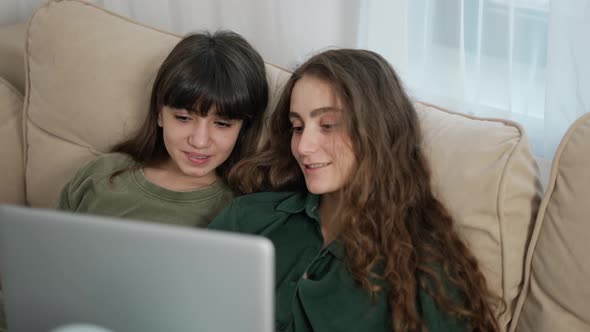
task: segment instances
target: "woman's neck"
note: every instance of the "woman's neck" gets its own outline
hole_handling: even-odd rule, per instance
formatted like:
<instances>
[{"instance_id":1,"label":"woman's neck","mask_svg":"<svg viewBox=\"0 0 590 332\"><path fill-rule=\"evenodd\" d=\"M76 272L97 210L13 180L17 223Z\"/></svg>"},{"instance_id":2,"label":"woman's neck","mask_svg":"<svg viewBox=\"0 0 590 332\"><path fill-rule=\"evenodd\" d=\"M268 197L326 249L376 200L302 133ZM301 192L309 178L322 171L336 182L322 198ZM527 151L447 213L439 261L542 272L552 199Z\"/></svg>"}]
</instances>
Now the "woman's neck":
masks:
<instances>
[{"instance_id":1,"label":"woman's neck","mask_svg":"<svg viewBox=\"0 0 590 332\"><path fill-rule=\"evenodd\" d=\"M322 233L324 240L323 248L327 247L330 243L336 239L340 233L342 226L341 220L338 217L337 209L340 199L340 195L336 193L321 194L319 206L319 213Z\"/></svg>"}]
</instances>

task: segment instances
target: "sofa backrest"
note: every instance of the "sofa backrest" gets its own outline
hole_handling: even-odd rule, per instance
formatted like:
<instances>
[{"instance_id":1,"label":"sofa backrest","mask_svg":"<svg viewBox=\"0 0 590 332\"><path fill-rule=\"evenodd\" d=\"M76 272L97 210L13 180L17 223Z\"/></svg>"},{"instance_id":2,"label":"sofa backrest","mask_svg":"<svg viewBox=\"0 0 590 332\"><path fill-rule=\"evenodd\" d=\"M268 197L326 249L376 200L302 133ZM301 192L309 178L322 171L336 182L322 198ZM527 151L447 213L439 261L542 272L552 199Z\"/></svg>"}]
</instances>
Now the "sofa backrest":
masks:
<instances>
[{"instance_id":1,"label":"sofa backrest","mask_svg":"<svg viewBox=\"0 0 590 332\"><path fill-rule=\"evenodd\" d=\"M590 260L586 254L590 249L588 238L590 234L590 113L587 113L575 122L564 136L554 158L548 188L542 201L526 258L525 273L526 284L519 298L511 331L530 332L569 331L574 332L590 331L590 308L587 303L590 298Z\"/></svg>"},{"instance_id":2,"label":"sofa backrest","mask_svg":"<svg viewBox=\"0 0 590 332\"><path fill-rule=\"evenodd\" d=\"M26 51L27 95L25 99L25 118L27 203L32 206L50 206L57 197L62 186L79 167L131 133L141 122L147 109L151 83L162 60L180 37L144 26L80 0L53 0L39 8L29 22ZM425 150L433 172L433 185L437 195L447 206L457 222L459 230L480 261L492 289L505 299L509 306L507 314L502 317L502 324L506 325L510 318L512 305L522 285L522 268L525 249L540 197L540 184L526 136L518 125L509 121L477 118L450 112L422 104L416 104L425 136ZM273 109L277 95L290 73L267 64L271 98L269 109Z\"/></svg>"}]
</instances>

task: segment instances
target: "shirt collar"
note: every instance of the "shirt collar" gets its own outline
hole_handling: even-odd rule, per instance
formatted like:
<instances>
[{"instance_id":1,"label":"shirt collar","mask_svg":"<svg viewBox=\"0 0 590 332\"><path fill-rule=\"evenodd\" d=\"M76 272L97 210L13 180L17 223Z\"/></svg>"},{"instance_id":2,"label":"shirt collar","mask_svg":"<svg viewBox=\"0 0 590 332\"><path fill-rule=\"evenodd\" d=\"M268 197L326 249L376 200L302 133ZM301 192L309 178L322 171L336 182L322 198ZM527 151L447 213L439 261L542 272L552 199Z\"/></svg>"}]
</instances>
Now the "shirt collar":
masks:
<instances>
[{"instance_id":1,"label":"shirt collar","mask_svg":"<svg viewBox=\"0 0 590 332\"><path fill-rule=\"evenodd\" d=\"M319 197L320 196L306 192L304 193L297 193L291 196L279 204L276 209L278 211L282 211L294 214L295 213L299 213L305 211L308 216L319 222L319 215L318 211L319 203Z\"/></svg>"},{"instance_id":2,"label":"shirt collar","mask_svg":"<svg viewBox=\"0 0 590 332\"><path fill-rule=\"evenodd\" d=\"M304 212L310 217L320 223L318 208L319 206L319 195L308 193L297 193L291 196L282 202L277 206L276 210L286 212L291 214ZM334 240L326 249L325 253L329 252L342 261L345 255L345 251L342 243L338 240Z\"/></svg>"},{"instance_id":3,"label":"shirt collar","mask_svg":"<svg viewBox=\"0 0 590 332\"><path fill-rule=\"evenodd\" d=\"M337 239L328 245L327 250L340 260L344 260L345 258L345 250L343 244Z\"/></svg>"}]
</instances>

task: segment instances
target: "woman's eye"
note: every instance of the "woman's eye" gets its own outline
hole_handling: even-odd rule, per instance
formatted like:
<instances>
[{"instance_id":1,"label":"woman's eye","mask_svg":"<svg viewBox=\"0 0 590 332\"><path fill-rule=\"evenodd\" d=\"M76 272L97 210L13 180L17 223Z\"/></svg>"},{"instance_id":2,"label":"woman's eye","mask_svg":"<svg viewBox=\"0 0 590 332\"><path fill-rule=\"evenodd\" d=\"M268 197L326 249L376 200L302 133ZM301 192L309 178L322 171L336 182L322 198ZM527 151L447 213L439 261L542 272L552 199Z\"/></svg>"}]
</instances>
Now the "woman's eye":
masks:
<instances>
[{"instance_id":1,"label":"woman's eye","mask_svg":"<svg viewBox=\"0 0 590 332\"><path fill-rule=\"evenodd\" d=\"M322 123L321 128L327 130L331 130L337 127L337 124L323 124Z\"/></svg>"},{"instance_id":2,"label":"woman's eye","mask_svg":"<svg viewBox=\"0 0 590 332\"><path fill-rule=\"evenodd\" d=\"M222 128L227 128L231 127L231 123L230 122L222 121L216 121L215 124L217 127Z\"/></svg>"},{"instance_id":3,"label":"woman's eye","mask_svg":"<svg viewBox=\"0 0 590 332\"><path fill-rule=\"evenodd\" d=\"M303 131L303 126L292 126L291 129L292 132L295 133L302 133Z\"/></svg>"},{"instance_id":4,"label":"woman's eye","mask_svg":"<svg viewBox=\"0 0 590 332\"><path fill-rule=\"evenodd\" d=\"M190 120L190 117L186 116L179 115L175 115L174 117L175 119L180 121L182 122L186 122Z\"/></svg>"}]
</instances>

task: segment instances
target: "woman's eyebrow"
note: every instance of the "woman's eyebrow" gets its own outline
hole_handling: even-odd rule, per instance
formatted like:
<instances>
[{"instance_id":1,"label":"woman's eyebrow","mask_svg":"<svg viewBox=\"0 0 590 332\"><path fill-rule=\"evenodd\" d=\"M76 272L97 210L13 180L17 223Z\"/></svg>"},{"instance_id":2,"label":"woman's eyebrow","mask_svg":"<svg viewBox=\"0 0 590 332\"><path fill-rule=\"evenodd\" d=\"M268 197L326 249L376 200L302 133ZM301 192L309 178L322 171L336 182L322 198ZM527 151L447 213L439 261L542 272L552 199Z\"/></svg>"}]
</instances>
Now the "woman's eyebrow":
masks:
<instances>
[{"instance_id":1,"label":"woman's eyebrow","mask_svg":"<svg viewBox=\"0 0 590 332\"><path fill-rule=\"evenodd\" d=\"M322 107L315 109L314 110L310 112L310 117L316 117L327 112L339 112L342 110L341 109L334 107L329 106L331 107ZM296 112L292 111L289 112L289 117L300 118L302 118L300 114Z\"/></svg>"}]
</instances>

